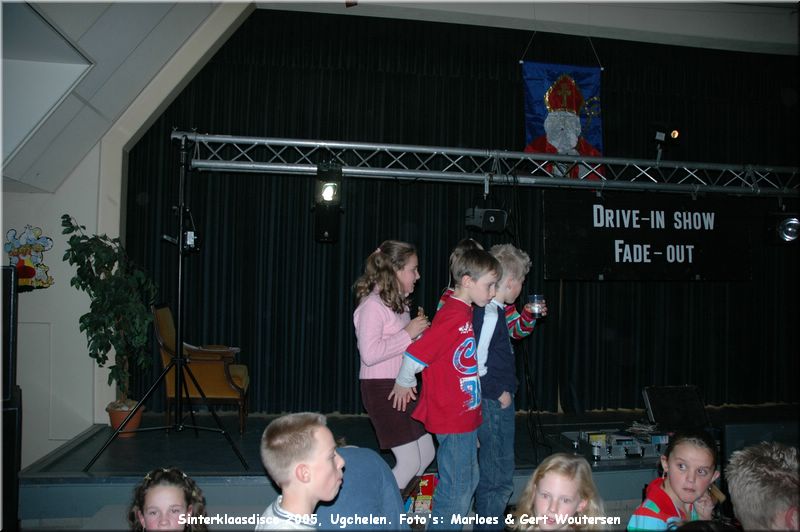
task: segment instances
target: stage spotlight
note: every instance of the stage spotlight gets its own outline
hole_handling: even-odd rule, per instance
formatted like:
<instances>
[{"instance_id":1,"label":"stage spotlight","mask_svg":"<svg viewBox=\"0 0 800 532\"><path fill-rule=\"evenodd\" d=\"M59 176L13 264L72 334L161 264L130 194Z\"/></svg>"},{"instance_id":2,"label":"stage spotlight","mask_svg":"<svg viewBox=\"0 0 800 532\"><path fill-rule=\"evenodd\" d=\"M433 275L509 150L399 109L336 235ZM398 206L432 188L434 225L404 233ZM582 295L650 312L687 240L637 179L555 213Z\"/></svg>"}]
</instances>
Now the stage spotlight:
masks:
<instances>
[{"instance_id":1,"label":"stage spotlight","mask_svg":"<svg viewBox=\"0 0 800 532\"><path fill-rule=\"evenodd\" d=\"M314 233L316 241L329 243L338 241L339 235L340 220L342 209L340 208L341 196L342 171L341 167L332 163L324 162L318 165L317 170L316 190L313 210L314 214Z\"/></svg>"},{"instance_id":2,"label":"stage spotlight","mask_svg":"<svg viewBox=\"0 0 800 532\"><path fill-rule=\"evenodd\" d=\"M658 142L670 142L677 141L680 136L680 130L674 129L668 131L665 129L657 129L655 133L655 140Z\"/></svg>"},{"instance_id":3,"label":"stage spotlight","mask_svg":"<svg viewBox=\"0 0 800 532\"><path fill-rule=\"evenodd\" d=\"M662 123L652 123L651 127L654 134L654 139L656 142L656 164L660 162L664 149L668 146L679 144L678 143L680 136L680 131L677 129L667 127Z\"/></svg>"},{"instance_id":4,"label":"stage spotlight","mask_svg":"<svg viewBox=\"0 0 800 532\"><path fill-rule=\"evenodd\" d=\"M794 216L788 216L778 222L776 229L778 238L785 242L792 242L796 240L798 236L798 229L800 229L800 222L796 215Z\"/></svg>"},{"instance_id":5,"label":"stage spotlight","mask_svg":"<svg viewBox=\"0 0 800 532\"><path fill-rule=\"evenodd\" d=\"M337 197L338 189L338 183L322 183L322 190L320 196L322 201L326 203L330 203Z\"/></svg>"},{"instance_id":6,"label":"stage spotlight","mask_svg":"<svg viewBox=\"0 0 800 532\"><path fill-rule=\"evenodd\" d=\"M337 205L340 203L342 171L340 166L329 163L320 163L317 168L316 204Z\"/></svg>"},{"instance_id":7,"label":"stage spotlight","mask_svg":"<svg viewBox=\"0 0 800 532\"><path fill-rule=\"evenodd\" d=\"M798 244L798 230L800 230L799 214L793 210L791 211L771 212L766 215L766 236L769 243L775 245Z\"/></svg>"}]
</instances>

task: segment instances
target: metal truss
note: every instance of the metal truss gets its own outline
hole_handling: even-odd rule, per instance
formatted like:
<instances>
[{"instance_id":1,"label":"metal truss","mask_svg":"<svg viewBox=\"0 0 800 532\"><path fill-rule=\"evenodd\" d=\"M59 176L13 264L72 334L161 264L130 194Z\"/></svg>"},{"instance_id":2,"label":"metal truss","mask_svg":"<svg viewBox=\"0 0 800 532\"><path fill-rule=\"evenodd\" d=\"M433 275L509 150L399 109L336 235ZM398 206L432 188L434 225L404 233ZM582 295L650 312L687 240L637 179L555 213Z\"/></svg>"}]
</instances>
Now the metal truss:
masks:
<instances>
[{"instance_id":1,"label":"metal truss","mask_svg":"<svg viewBox=\"0 0 800 532\"><path fill-rule=\"evenodd\" d=\"M663 161L567 156L547 154L404 145L210 135L202 135L191 132L174 131L170 138L194 143L190 168L201 171L215 171L312 175L316 173L318 163L331 162L341 165L343 175L353 177L432 181L437 182L478 183L489 185L515 185L551 188L577 188L688 193L714 193L792 197L800 197L800 178L797 167L741 166Z\"/></svg>"}]
</instances>

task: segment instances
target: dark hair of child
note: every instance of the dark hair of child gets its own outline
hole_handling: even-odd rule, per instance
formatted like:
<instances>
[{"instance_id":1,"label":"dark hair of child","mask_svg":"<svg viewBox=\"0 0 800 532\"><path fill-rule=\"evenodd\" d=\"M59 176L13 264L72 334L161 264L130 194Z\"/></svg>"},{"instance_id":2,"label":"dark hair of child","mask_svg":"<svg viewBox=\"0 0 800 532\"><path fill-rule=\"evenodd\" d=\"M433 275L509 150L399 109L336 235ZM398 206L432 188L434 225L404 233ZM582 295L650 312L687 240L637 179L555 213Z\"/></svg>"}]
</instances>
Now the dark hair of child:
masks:
<instances>
[{"instance_id":1,"label":"dark hair of child","mask_svg":"<svg viewBox=\"0 0 800 532\"><path fill-rule=\"evenodd\" d=\"M154 469L147 474L139 485L134 488L133 500L128 512L128 522L131 530L138 531L144 530L137 516L137 511L142 513L147 493L151 488L163 485L177 487L182 491L187 508L191 505L191 516L205 516L205 498L202 492L193 479L175 467ZM196 532L206 532L208 527L204 524L187 525L184 529Z\"/></svg>"}]
</instances>

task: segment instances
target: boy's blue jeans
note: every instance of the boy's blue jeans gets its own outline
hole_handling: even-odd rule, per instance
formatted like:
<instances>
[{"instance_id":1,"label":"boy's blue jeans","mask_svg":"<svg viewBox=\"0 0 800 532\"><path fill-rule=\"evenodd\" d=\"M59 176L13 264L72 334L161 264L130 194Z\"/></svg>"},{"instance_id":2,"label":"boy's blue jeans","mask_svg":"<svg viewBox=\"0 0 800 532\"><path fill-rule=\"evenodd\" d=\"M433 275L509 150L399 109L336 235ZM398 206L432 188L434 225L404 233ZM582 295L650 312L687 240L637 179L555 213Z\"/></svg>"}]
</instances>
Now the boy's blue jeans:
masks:
<instances>
[{"instance_id":1,"label":"boy's blue jeans","mask_svg":"<svg viewBox=\"0 0 800 532\"><path fill-rule=\"evenodd\" d=\"M499 400L483 398L482 403L483 421L478 430L478 436L480 447L478 452L480 472L480 477L475 498L476 514L481 517L498 517L497 525L476 524L474 530L500 530L504 529L505 509L513 491L515 422L514 402L506 408L502 408Z\"/></svg>"},{"instance_id":2,"label":"boy's blue jeans","mask_svg":"<svg viewBox=\"0 0 800 532\"><path fill-rule=\"evenodd\" d=\"M437 453L437 462L439 478L439 482L434 492L432 518L428 528L459 530L464 526L452 521L453 515L462 515L465 519L470 509L473 496L479 480L479 473L477 455L477 430L472 432L453 434L435 434L439 445Z\"/></svg>"}]
</instances>

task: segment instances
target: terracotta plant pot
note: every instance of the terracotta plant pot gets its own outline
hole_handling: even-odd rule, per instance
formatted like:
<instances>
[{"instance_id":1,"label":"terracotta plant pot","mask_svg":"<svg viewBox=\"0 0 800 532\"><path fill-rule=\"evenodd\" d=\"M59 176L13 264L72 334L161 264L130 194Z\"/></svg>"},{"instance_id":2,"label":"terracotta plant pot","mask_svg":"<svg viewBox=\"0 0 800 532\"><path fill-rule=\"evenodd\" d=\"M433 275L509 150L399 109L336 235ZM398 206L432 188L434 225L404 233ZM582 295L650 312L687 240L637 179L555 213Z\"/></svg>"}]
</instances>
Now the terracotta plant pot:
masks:
<instances>
[{"instance_id":1,"label":"terracotta plant pot","mask_svg":"<svg viewBox=\"0 0 800 532\"><path fill-rule=\"evenodd\" d=\"M128 438L133 437L136 433L128 433L124 431L136 429L140 426L143 411L144 407L137 410L133 417L118 436L120 438ZM109 415L112 430L116 430L122 423L131 410L112 410L107 408L106 410Z\"/></svg>"}]
</instances>

